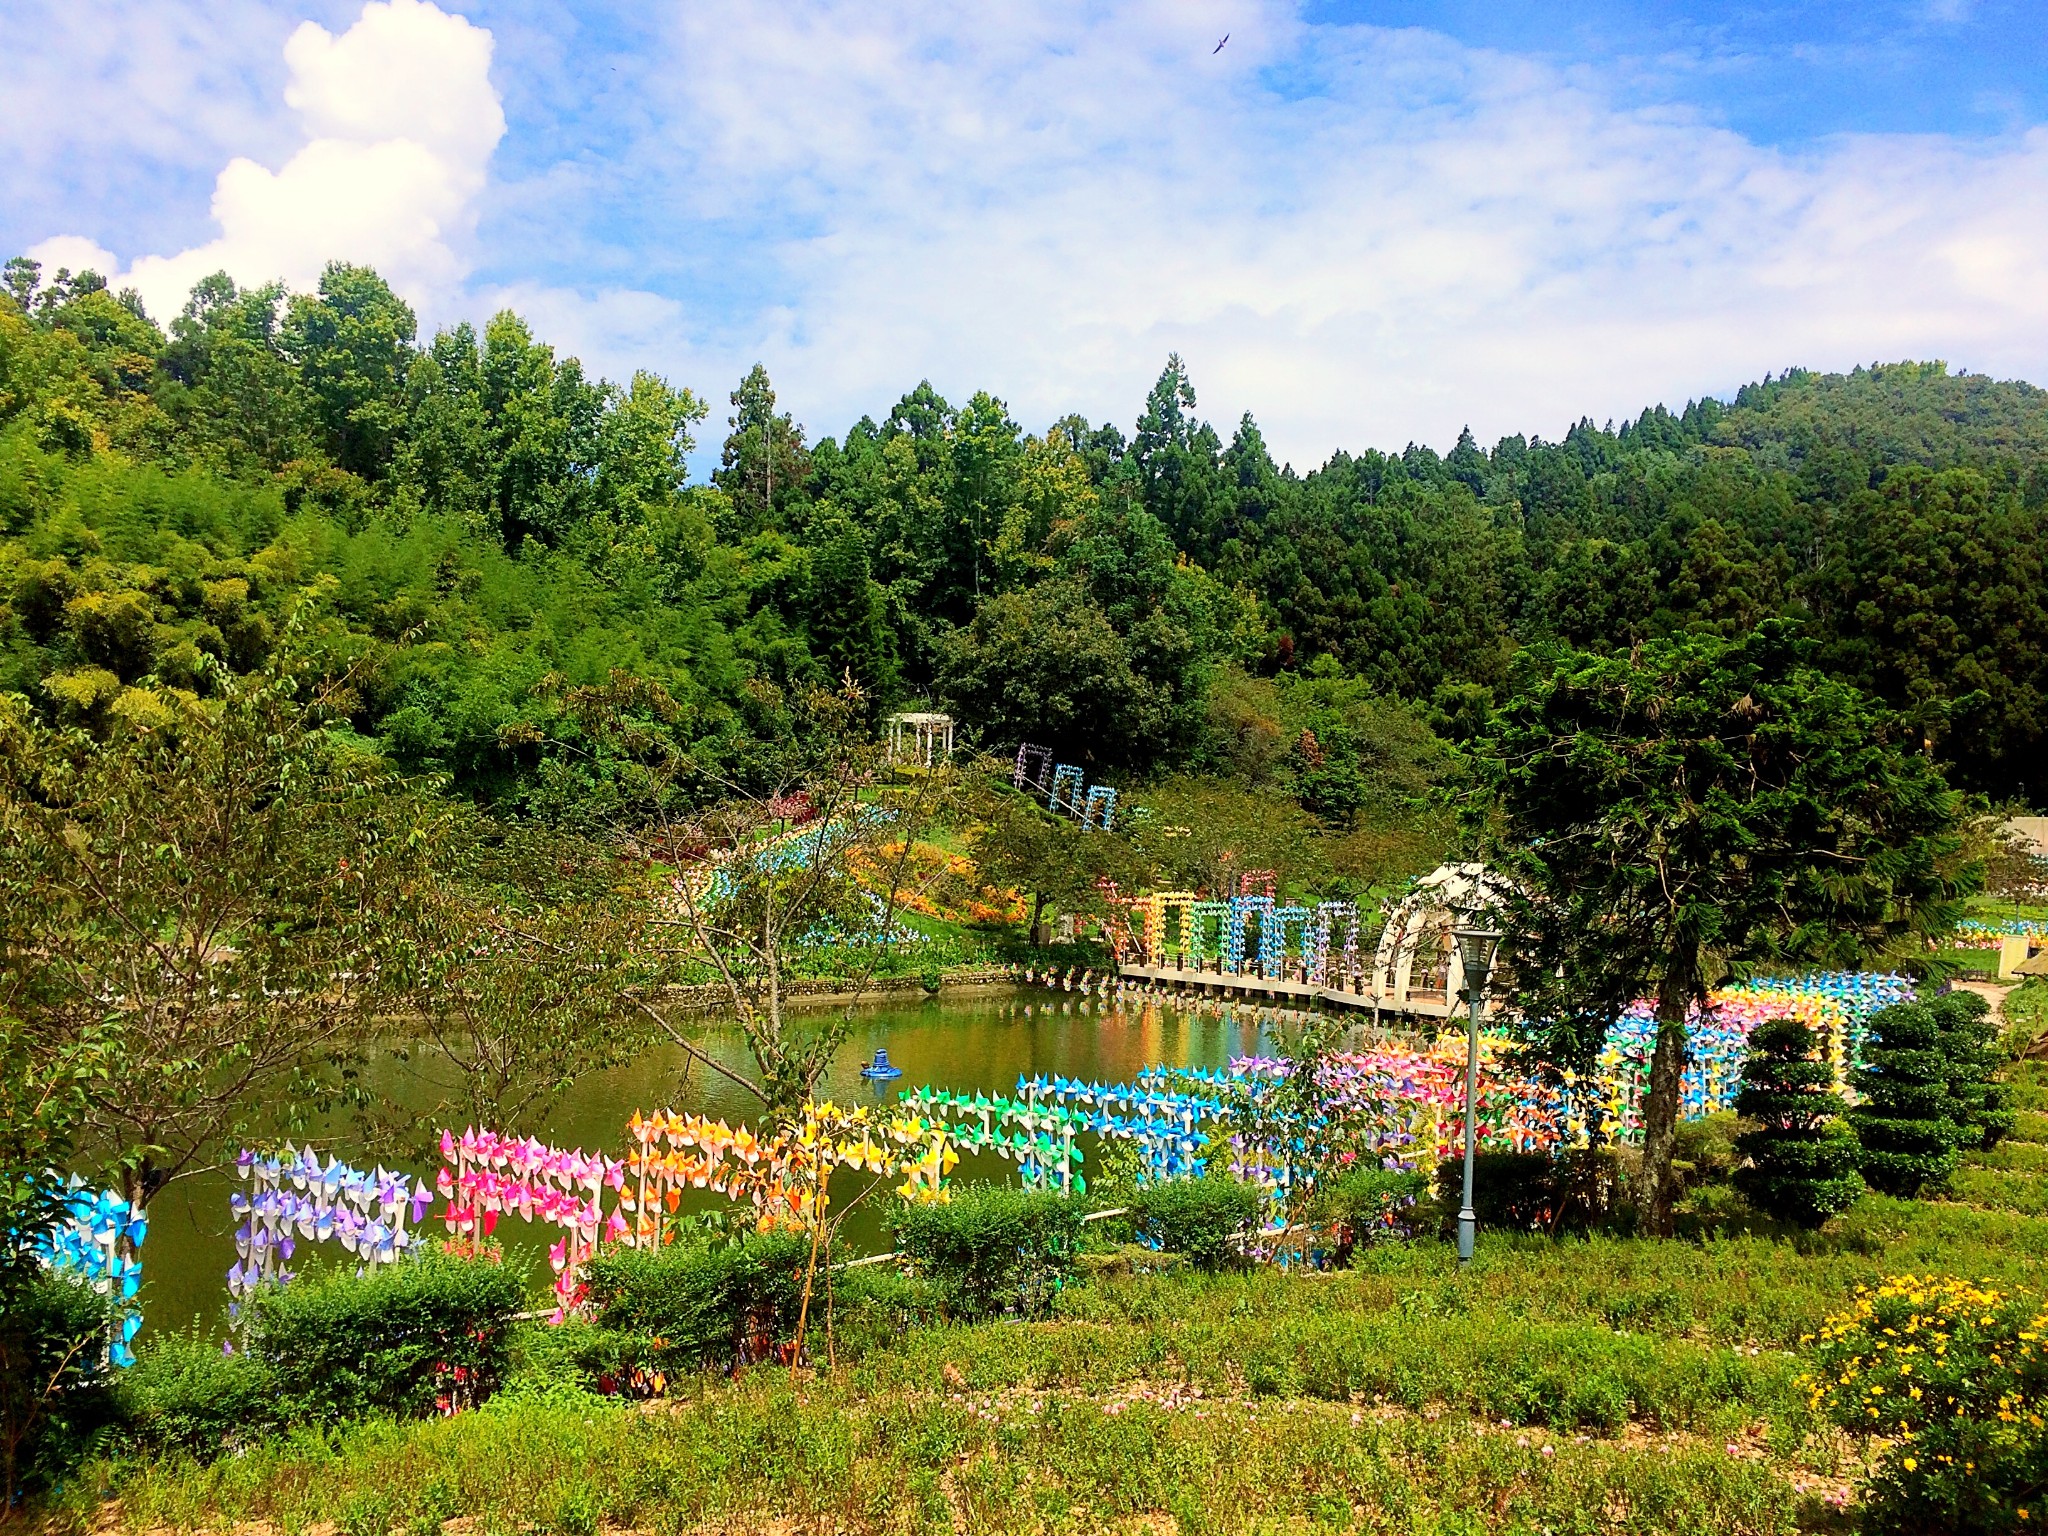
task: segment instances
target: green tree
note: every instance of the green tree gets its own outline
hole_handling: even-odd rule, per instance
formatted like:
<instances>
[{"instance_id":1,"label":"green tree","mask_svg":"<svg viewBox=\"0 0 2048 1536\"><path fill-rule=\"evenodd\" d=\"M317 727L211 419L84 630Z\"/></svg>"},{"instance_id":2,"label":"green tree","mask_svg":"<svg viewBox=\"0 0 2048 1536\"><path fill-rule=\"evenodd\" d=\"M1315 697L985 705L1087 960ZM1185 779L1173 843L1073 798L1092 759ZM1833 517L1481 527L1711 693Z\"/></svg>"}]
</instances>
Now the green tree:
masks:
<instances>
[{"instance_id":1,"label":"green tree","mask_svg":"<svg viewBox=\"0 0 2048 1536\"><path fill-rule=\"evenodd\" d=\"M647 890L620 875L615 844L586 837L459 812L433 876L397 891L381 961L395 1008L409 1020L407 1029L387 1047L424 1090L439 1095L439 1114L420 1114L421 1094L411 1094L403 1118L387 1123L394 1105L374 1101L362 1110L382 1139L417 1154L424 1127L453 1123L484 1125L513 1134L540 1132L560 1097L579 1077L615 1064L646 1044L646 1023L630 1005L629 988L645 977L631 950L645 932Z\"/></svg>"},{"instance_id":2,"label":"green tree","mask_svg":"<svg viewBox=\"0 0 2048 1536\"><path fill-rule=\"evenodd\" d=\"M1997 1079L2002 1057L1997 1046L1998 1032L1985 999L1975 993L1957 990L1946 993L1928 1005L1945 1033L1941 1049L1948 1063L1949 1086L1965 1148L1988 1150L2010 1134L2016 1121L2005 1086Z\"/></svg>"},{"instance_id":3,"label":"green tree","mask_svg":"<svg viewBox=\"0 0 2048 1536\"><path fill-rule=\"evenodd\" d=\"M321 276L317 296L299 294L288 302L280 339L284 354L296 365L312 396L317 417L327 437L329 456L342 468L368 480L382 476L406 422L404 390L413 355L416 321L413 311L373 269L331 261Z\"/></svg>"},{"instance_id":4,"label":"green tree","mask_svg":"<svg viewBox=\"0 0 2048 1536\"><path fill-rule=\"evenodd\" d=\"M1195 418L1196 394L1182 359L1174 353L1148 396L1131 444L1130 455L1145 509L1169 531L1174 541L1201 559L1214 557L1235 502L1220 473L1222 445L1212 426ZM1242 427L1232 468L1254 493L1266 483L1270 466L1254 425L1247 438Z\"/></svg>"},{"instance_id":5,"label":"green tree","mask_svg":"<svg viewBox=\"0 0 2048 1536\"><path fill-rule=\"evenodd\" d=\"M712 480L725 494L731 510L729 521L720 531L736 541L768 528L783 528L790 503L802 495L811 474L810 456L804 443L804 428L787 413L775 414L776 396L764 365L757 362L729 397L733 410L718 469Z\"/></svg>"},{"instance_id":6,"label":"green tree","mask_svg":"<svg viewBox=\"0 0 2048 1536\"><path fill-rule=\"evenodd\" d=\"M40 722L19 697L0 697L0 1012L11 1013L44 1060L110 1019L118 1046L103 1074L84 1083L80 1142L92 1165L115 1171L128 1198L146 1206L168 1183L228 1149L254 1118L301 1120L344 1096L384 979L378 959L400 891L425 875L442 817L434 801L328 732L330 701L301 702L301 669L286 661L250 678L224 677L212 702L166 689L141 690L104 737Z\"/></svg>"},{"instance_id":7,"label":"green tree","mask_svg":"<svg viewBox=\"0 0 2048 1536\"><path fill-rule=\"evenodd\" d=\"M1756 1125L1736 1138L1736 1152L1748 1162L1734 1174L1737 1186L1755 1209L1806 1228L1816 1228L1854 1203L1864 1185L1857 1171L1859 1149L1854 1133L1843 1118L1844 1104L1833 1088L1834 1068L1816 1054L1816 1040L1808 1025L1793 1019L1773 1019L1760 1024L1750 1035L1735 1112Z\"/></svg>"},{"instance_id":8,"label":"green tree","mask_svg":"<svg viewBox=\"0 0 2048 1536\"><path fill-rule=\"evenodd\" d=\"M893 636L888 625L885 595L872 578L865 537L844 518L833 518L814 531L821 537L810 551L802 611L812 653L834 679L850 679L877 705L887 701L895 692L896 672Z\"/></svg>"},{"instance_id":9,"label":"green tree","mask_svg":"<svg viewBox=\"0 0 2048 1536\"><path fill-rule=\"evenodd\" d=\"M571 537L597 509L596 487L603 456L601 438L610 392L587 379L575 357L557 361L553 348L535 340L526 324L508 310L495 316L485 330L479 370L493 480L492 507L503 542L515 549L529 537L555 547Z\"/></svg>"},{"instance_id":10,"label":"green tree","mask_svg":"<svg viewBox=\"0 0 2048 1536\"><path fill-rule=\"evenodd\" d=\"M85 1287L48 1273L35 1248L63 1218L64 1195L59 1171L69 1164L96 1085L104 1079L115 1040L104 1024L88 1023L77 1037L52 1042L39 1040L7 1014L0 1003L0 1521L13 1510L23 1489L57 1471L105 1413L105 1306Z\"/></svg>"},{"instance_id":11,"label":"green tree","mask_svg":"<svg viewBox=\"0 0 2048 1536\"><path fill-rule=\"evenodd\" d=\"M1871 1018L1861 1066L1851 1080L1863 1100L1850 1113L1861 1147L1861 1170L1865 1179L1878 1190L1904 1199L1944 1187L1955 1169L1960 1148L1972 1135L1962 1120L1968 1109L1958 1102L1950 1084L1954 1068L1949 1056L1950 1031L1932 1005L1916 1001L1883 1009Z\"/></svg>"},{"instance_id":12,"label":"green tree","mask_svg":"<svg viewBox=\"0 0 2048 1536\"><path fill-rule=\"evenodd\" d=\"M1501 880L1515 999L1529 1035L1559 1067L1588 1066L1610 1023L1635 996L1653 996L1657 1026L1644 1128L1651 1230L1668 1234L1677 1187L1671 1167L1689 1015L1728 969L1759 960L1851 962L1914 932L1951 927L1976 874L1964 859L1963 802L1926 757L1901 748L1894 718L1870 698L1815 671L1788 626L1774 622L1737 641L1695 638L1649 643L1622 657L1558 651L1530 658L1470 759L1489 794L1469 815Z\"/></svg>"},{"instance_id":13,"label":"green tree","mask_svg":"<svg viewBox=\"0 0 2048 1536\"><path fill-rule=\"evenodd\" d=\"M1035 932L1050 909L1070 915L1100 915L1106 911L1104 884L1110 882L1126 892L1140 891L1154 882L1158 870L1140 846L1127 836L1100 830L1084 830L1073 818L1053 812L1037 799L1012 789L1006 779L996 778L983 785L973 809L974 821L970 836L972 856L984 881L1028 894L1031 903L1026 930Z\"/></svg>"},{"instance_id":14,"label":"green tree","mask_svg":"<svg viewBox=\"0 0 2048 1536\"><path fill-rule=\"evenodd\" d=\"M1141 760L1169 727L1170 697L1165 689L1135 672L1129 646L1079 581L1057 580L998 595L982 605L972 622L947 637L940 659L940 688L954 711L992 743L1034 740L1070 760L1107 765Z\"/></svg>"}]
</instances>

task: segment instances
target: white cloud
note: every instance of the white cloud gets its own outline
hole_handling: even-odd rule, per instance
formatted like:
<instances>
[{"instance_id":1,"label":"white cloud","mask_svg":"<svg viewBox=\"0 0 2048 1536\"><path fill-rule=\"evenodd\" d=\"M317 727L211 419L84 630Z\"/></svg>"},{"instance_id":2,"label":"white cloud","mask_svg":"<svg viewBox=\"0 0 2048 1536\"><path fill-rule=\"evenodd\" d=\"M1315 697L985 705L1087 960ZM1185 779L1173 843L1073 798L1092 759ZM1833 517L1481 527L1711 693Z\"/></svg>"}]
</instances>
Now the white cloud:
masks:
<instances>
[{"instance_id":1,"label":"white cloud","mask_svg":"<svg viewBox=\"0 0 2048 1536\"><path fill-rule=\"evenodd\" d=\"M32 71L0 57L0 139L25 167L14 222L108 162L174 139L180 175L213 176L214 239L173 232L86 192L36 225L179 250L106 275L142 286L155 314L175 313L190 282L215 268L307 287L328 258L374 262L434 319L515 305L544 337L614 376L650 366L718 401L757 356L768 363L784 402L816 431L838 431L927 375L952 398L986 386L1035 427L1070 408L1128 423L1169 349L1190 361L1206 415L1223 426L1254 410L1277 453L1305 467L1338 448L1448 442L1467 420L1483 440L1727 390L1768 370L1917 356L2048 379L2048 130L1975 143L1939 136L1845 136L1790 150L1759 145L1682 105L1629 105L1608 75L1460 45L1437 32L1309 24L1302 0L1031 0L1000 6L935 6L920 0L657 0L657 7L489 0L522 133L486 185L506 121L490 79L493 33L421 0L215 0L238 17L232 68L207 54L194 0L140 6L126 51L82 8L34 0L53 17ZM141 114L119 128L38 126L65 109L59 78ZM203 200L180 181L159 194L189 227ZM337 30L279 19L275 5L311 6ZM137 57L172 44L169 84Z\"/></svg>"},{"instance_id":2,"label":"white cloud","mask_svg":"<svg viewBox=\"0 0 2048 1536\"><path fill-rule=\"evenodd\" d=\"M53 278L60 271L75 273L90 271L104 275L119 271L119 258L86 237L65 235L52 237L31 248L28 255L42 264L46 277Z\"/></svg>"},{"instance_id":3,"label":"white cloud","mask_svg":"<svg viewBox=\"0 0 2048 1536\"><path fill-rule=\"evenodd\" d=\"M1186 356L1212 420L1254 410L1277 452L1305 466L1337 447L1449 441L1468 419L1484 440L1722 389L1791 363L1830 368L1883 357L1938 355L1993 371L2048 374L2048 133L1973 148L1941 137L1845 137L1796 153L1764 148L1680 109L1622 107L1584 75L1419 32L1305 24L1286 0L1108 5L1071 0L1012 7L932 7L901 0L809 0L772 7L694 0L677 8L660 143L694 215L751 226L781 276L780 300L702 339L731 375L760 352L788 402L821 428L879 408L924 374L953 396L988 386L1034 424L1072 407L1127 421L1170 348Z\"/></svg>"},{"instance_id":4,"label":"white cloud","mask_svg":"<svg viewBox=\"0 0 2048 1536\"><path fill-rule=\"evenodd\" d=\"M468 269L467 247L489 159L506 127L498 96L490 82L491 34L425 0L369 0L354 25L338 36L309 20L292 33L283 51L290 78L284 94L309 139L276 171L245 157L234 158L217 177L211 207L219 237L176 254L144 256L109 280L139 289L153 314L175 315L196 280L219 269L251 284L280 278L296 288L311 288L328 259L372 264L413 301L433 309L451 301ZM77 236L59 236L29 252L48 263Z\"/></svg>"}]
</instances>

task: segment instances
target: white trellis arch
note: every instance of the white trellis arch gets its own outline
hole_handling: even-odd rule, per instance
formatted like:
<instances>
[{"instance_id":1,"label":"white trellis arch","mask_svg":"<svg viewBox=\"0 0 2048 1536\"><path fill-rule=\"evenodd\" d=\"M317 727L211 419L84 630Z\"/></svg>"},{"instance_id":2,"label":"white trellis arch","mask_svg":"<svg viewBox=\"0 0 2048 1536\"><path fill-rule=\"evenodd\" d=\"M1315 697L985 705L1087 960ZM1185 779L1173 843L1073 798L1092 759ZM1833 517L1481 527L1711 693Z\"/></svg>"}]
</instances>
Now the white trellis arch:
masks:
<instances>
[{"instance_id":1,"label":"white trellis arch","mask_svg":"<svg viewBox=\"0 0 2048 1536\"><path fill-rule=\"evenodd\" d=\"M1390 909L1374 960L1373 985L1381 1006L1398 1009L1414 1000L1454 1004L1465 985L1462 962L1450 936L1461 911L1492 904L1487 891L1495 880L1480 863L1445 864L1417 882L1413 889ZM1436 966L1426 963L1435 956L1442 956L1442 995L1417 998L1417 994L1435 994ZM1422 971L1417 970L1418 957L1426 961Z\"/></svg>"}]
</instances>

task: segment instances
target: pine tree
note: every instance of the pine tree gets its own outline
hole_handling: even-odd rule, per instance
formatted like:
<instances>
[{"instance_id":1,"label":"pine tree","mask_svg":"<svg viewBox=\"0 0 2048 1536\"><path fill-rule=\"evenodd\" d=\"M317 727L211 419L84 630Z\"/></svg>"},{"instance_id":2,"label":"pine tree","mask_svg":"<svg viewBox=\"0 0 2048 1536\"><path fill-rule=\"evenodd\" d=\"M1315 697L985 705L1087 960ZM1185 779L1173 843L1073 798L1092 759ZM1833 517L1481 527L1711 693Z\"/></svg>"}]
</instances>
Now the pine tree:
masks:
<instances>
[{"instance_id":1,"label":"pine tree","mask_svg":"<svg viewBox=\"0 0 2048 1536\"><path fill-rule=\"evenodd\" d=\"M1813 1031L1795 1019L1766 1020L1752 1032L1735 1110L1758 1125L1736 1138L1737 1153L1748 1161L1735 1175L1736 1186L1759 1212L1814 1229L1853 1203L1865 1186L1857 1170L1858 1148L1855 1136L1843 1118L1844 1104L1832 1086L1832 1067L1816 1057Z\"/></svg>"},{"instance_id":2,"label":"pine tree","mask_svg":"<svg viewBox=\"0 0 2048 1536\"><path fill-rule=\"evenodd\" d=\"M1957 1120L1961 1109L1951 1089L1947 1029L1928 1003L1897 1004L1872 1016L1863 1065L1851 1079L1864 1100L1849 1116L1862 1147L1861 1170L1869 1185L1904 1199L1946 1184L1956 1165L1958 1152L1968 1133Z\"/></svg>"},{"instance_id":3,"label":"pine tree","mask_svg":"<svg viewBox=\"0 0 2048 1536\"><path fill-rule=\"evenodd\" d=\"M1957 1109L1956 1118L1963 1130L1962 1145L1988 1150L2012 1131L2014 1119L2003 1085L1995 1079L1998 1065L1997 1029L1991 1019L1988 1002L1976 993L1951 991L1929 1005L1944 1030L1943 1052L1949 1065L1949 1088Z\"/></svg>"}]
</instances>

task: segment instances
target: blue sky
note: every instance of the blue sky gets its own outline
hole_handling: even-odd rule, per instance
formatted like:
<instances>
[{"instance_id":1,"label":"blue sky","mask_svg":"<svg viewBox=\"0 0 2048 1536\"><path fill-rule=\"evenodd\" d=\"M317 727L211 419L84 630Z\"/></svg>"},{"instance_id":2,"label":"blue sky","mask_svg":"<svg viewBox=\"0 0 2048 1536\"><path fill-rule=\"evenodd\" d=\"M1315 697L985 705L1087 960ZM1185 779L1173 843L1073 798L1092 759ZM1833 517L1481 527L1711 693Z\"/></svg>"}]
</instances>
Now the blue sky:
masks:
<instances>
[{"instance_id":1,"label":"blue sky","mask_svg":"<svg viewBox=\"0 0 2048 1536\"><path fill-rule=\"evenodd\" d=\"M1714 121L1767 145L1793 145L1825 135L1849 132L1998 135L2039 122L2048 110L2048 28L2041 5L2010 0L1899 0L1706 4L1483 0L1334 2L1307 11L1317 21L1431 28L1473 45L1619 71L1639 99L1688 101Z\"/></svg>"},{"instance_id":2,"label":"blue sky","mask_svg":"<svg viewBox=\"0 0 2048 1536\"><path fill-rule=\"evenodd\" d=\"M308 286L327 257L375 261L435 325L515 306L547 337L615 377L649 367L715 403L757 357L813 433L837 432L927 377L955 398L987 387L1033 429L1071 408L1127 424L1169 350L1184 354L1211 419L1255 413L1278 453L1304 466L1344 448L1541 431L1733 388L1768 371L1914 356L2048 381L2048 8L2000 0L1716 5L1378 0L1022 0L992 8L870 0L665 0L599 5L493 0L16 0L0 55L0 246L113 269L167 315L193 277L216 268Z\"/></svg>"}]
</instances>

